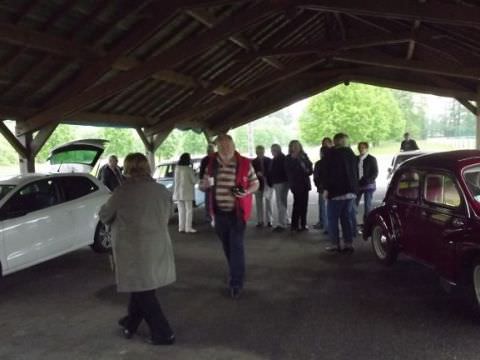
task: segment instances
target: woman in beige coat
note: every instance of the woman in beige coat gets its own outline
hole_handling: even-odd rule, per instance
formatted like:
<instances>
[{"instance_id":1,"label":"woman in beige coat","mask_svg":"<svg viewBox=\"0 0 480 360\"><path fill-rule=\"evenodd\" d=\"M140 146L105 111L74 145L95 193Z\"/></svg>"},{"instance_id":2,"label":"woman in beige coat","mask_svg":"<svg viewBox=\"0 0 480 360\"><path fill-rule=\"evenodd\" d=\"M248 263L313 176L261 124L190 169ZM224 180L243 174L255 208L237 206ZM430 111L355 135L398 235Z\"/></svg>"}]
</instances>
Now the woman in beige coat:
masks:
<instances>
[{"instance_id":1,"label":"woman in beige coat","mask_svg":"<svg viewBox=\"0 0 480 360\"><path fill-rule=\"evenodd\" d=\"M196 233L197 231L192 228L193 216L194 187L197 180L193 169L191 165L191 158L189 153L183 153L175 167L174 184L174 188L173 199L178 203L178 210L179 232Z\"/></svg>"},{"instance_id":2,"label":"woman in beige coat","mask_svg":"<svg viewBox=\"0 0 480 360\"><path fill-rule=\"evenodd\" d=\"M171 196L169 191L162 185L155 182L152 178L149 164L145 156L139 152L126 156L124 163L125 182L115 189L108 202L101 207L99 215L102 222L111 226L113 255L114 255L117 287L118 292L131 292L127 315L118 322L123 328L123 332L126 338L131 338L135 333L144 318L150 329L151 335L150 342L157 345L164 344L173 344L175 337L155 295L155 289L173 283L176 277L173 251L171 241L167 227L171 209Z\"/></svg>"}]
</instances>

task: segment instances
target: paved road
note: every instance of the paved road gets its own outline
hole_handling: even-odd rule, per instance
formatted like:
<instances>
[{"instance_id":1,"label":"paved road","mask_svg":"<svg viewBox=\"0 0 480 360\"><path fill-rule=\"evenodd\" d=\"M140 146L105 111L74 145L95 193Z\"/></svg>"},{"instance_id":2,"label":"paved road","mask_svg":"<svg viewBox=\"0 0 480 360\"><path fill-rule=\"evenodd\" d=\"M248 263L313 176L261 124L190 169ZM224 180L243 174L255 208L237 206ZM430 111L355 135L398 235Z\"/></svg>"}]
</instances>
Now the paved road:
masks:
<instances>
[{"instance_id":1,"label":"paved road","mask_svg":"<svg viewBox=\"0 0 480 360\"><path fill-rule=\"evenodd\" d=\"M248 275L244 297L235 302L224 296L225 265L218 242L210 229L204 224L197 235L174 235L178 274L177 284L159 291L159 297L177 334L178 342L174 347L162 348L146 345L139 336L129 341L120 337L115 321L123 315L127 296L116 294L107 258L85 249L4 278L0 283L0 359L56 360L73 359L363 359L447 359L478 360L480 347L478 341L479 325L465 308L460 297L443 293L433 272L402 258L393 268L385 269L376 263L367 244L358 242L356 252L352 256L327 254L322 251L325 240L319 232L275 235L266 229L259 230L249 226L247 238Z\"/></svg>"}]
</instances>

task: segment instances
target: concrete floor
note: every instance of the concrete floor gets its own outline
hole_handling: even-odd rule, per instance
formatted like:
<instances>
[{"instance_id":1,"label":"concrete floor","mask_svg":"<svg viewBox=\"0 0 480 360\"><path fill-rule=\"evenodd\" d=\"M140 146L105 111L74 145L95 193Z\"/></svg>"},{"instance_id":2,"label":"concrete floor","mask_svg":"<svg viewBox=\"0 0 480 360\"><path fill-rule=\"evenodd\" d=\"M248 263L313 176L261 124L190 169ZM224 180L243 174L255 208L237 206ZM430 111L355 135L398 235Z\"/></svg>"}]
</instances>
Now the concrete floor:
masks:
<instances>
[{"instance_id":1,"label":"concrete floor","mask_svg":"<svg viewBox=\"0 0 480 360\"><path fill-rule=\"evenodd\" d=\"M0 359L59 359L370 359L478 359L480 347L478 340L479 326L458 296L448 295L441 290L437 279L431 271L404 258L387 270L375 262L368 243L359 242L353 255L327 254L322 251L326 241L320 232L312 230L308 233L274 235L267 229L249 228L247 238L247 256L248 270L245 295L237 302L227 298L223 293L226 270L219 243L207 225L197 226L200 231L197 235L177 235L172 224L179 280L172 286L158 292L163 307L177 334L177 344L170 347L155 347L144 343L140 335L129 341L121 337L116 322L124 313L128 296L116 293L107 258L85 249L0 279ZM146 327L141 327L141 335L148 334Z\"/></svg>"}]
</instances>

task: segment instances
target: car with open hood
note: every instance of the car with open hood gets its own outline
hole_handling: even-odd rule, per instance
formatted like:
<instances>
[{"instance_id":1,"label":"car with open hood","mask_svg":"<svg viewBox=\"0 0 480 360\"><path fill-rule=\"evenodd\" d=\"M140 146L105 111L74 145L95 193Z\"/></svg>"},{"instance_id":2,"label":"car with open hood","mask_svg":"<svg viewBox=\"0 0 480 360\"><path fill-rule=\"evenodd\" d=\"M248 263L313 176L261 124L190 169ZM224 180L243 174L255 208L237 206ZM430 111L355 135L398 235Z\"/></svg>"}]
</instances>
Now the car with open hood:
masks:
<instances>
[{"instance_id":1,"label":"car with open hood","mask_svg":"<svg viewBox=\"0 0 480 360\"><path fill-rule=\"evenodd\" d=\"M100 181L86 172L79 171L92 169L104 150L103 146L99 142L79 141L54 149L49 157L51 166L64 171L46 174L30 174L14 177L0 181L0 275L6 275L89 245L97 252L108 252L110 248L110 235L108 229L99 221L98 212L100 208L109 198L110 192ZM70 171L65 172L68 164ZM75 170L70 166L78 166Z\"/></svg>"},{"instance_id":2,"label":"car with open hood","mask_svg":"<svg viewBox=\"0 0 480 360\"><path fill-rule=\"evenodd\" d=\"M383 204L370 213L364 226L363 233L364 239L371 239L373 251L379 261L385 264L392 265L400 252L434 269L446 285L466 285L476 310L480 310L480 150L458 150L424 155L415 157L403 162L393 176L388 188Z\"/></svg>"}]
</instances>

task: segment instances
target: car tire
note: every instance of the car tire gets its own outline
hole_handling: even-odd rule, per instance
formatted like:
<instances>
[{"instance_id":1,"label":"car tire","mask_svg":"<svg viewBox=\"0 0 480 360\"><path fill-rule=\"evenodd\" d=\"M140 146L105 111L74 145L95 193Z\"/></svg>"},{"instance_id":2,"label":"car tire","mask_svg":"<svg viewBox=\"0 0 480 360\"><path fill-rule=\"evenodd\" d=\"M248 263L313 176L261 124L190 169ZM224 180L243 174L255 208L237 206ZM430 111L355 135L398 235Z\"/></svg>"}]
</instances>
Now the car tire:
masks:
<instances>
[{"instance_id":1,"label":"car tire","mask_svg":"<svg viewBox=\"0 0 480 360\"><path fill-rule=\"evenodd\" d=\"M469 288L468 290L470 303L473 311L475 315L480 317L480 256L477 256L472 262L470 269L470 275Z\"/></svg>"},{"instance_id":2,"label":"car tire","mask_svg":"<svg viewBox=\"0 0 480 360\"><path fill-rule=\"evenodd\" d=\"M390 266L395 262L398 256L398 251L395 245L385 230L381 225L377 224L373 227L371 234L371 238L372 248L375 255L378 261L384 265Z\"/></svg>"},{"instance_id":3,"label":"car tire","mask_svg":"<svg viewBox=\"0 0 480 360\"><path fill-rule=\"evenodd\" d=\"M103 223L99 222L96 227L93 244L91 246L94 251L98 253L107 253L111 252L111 233L109 229Z\"/></svg>"}]
</instances>

